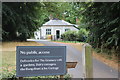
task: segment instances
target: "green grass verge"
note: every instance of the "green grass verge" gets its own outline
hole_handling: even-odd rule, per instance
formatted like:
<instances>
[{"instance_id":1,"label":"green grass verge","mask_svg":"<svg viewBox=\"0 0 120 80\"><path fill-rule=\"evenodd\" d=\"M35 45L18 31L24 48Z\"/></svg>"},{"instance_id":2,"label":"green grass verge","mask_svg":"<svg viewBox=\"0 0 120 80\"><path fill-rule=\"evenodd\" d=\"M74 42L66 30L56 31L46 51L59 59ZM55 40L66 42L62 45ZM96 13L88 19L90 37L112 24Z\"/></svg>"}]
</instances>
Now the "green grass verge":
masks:
<instances>
[{"instance_id":1,"label":"green grass verge","mask_svg":"<svg viewBox=\"0 0 120 80\"><path fill-rule=\"evenodd\" d=\"M16 67L15 69L16 63L16 52L14 51L2 51L2 63L1 61L2 67L2 78L10 78L14 76L15 76L16 72Z\"/></svg>"},{"instance_id":2,"label":"green grass verge","mask_svg":"<svg viewBox=\"0 0 120 80\"><path fill-rule=\"evenodd\" d=\"M7 65L14 66L16 65L16 52L14 51L3 51L2 54L2 67L7 67Z\"/></svg>"},{"instance_id":3,"label":"green grass verge","mask_svg":"<svg viewBox=\"0 0 120 80\"><path fill-rule=\"evenodd\" d=\"M85 42L73 41L67 41L55 40L55 42L59 42L70 43L85 43Z\"/></svg>"}]
</instances>

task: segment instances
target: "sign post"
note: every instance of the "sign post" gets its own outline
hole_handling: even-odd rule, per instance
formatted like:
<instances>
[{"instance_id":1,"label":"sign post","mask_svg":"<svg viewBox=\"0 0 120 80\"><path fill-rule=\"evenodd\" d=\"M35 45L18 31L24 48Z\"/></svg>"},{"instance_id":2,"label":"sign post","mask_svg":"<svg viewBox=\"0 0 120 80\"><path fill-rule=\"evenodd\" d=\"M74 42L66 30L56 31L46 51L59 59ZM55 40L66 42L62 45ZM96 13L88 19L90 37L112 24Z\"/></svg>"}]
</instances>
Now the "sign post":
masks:
<instances>
[{"instance_id":1,"label":"sign post","mask_svg":"<svg viewBox=\"0 0 120 80\"><path fill-rule=\"evenodd\" d=\"M22 80L22 77L38 76L56 75L62 75L66 74L66 47L64 46L17 46L16 62L16 69L17 73L16 71L16 76L21 78L21 80Z\"/></svg>"},{"instance_id":2,"label":"sign post","mask_svg":"<svg viewBox=\"0 0 120 80\"><path fill-rule=\"evenodd\" d=\"M82 52L83 50L82 54L82 58L83 62L82 60L83 64L83 69L84 67L83 71L83 74L84 78L93 78L93 69L92 56L92 48L89 44L85 44L84 43L83 48Z\"/></svg>"},{"instance_id":3,"label":"sign post","mask_svg":"<svg viewBox=\"0 0 120 80\"><path fill-rule=\"evenodd\" d=\"M77 64L77 62L66 62L66 68L67 70L71 68L75 68ZM60 79L63 80L64 80L63 77L64 79L64 75L60 75Z\"/></svg>"}]
</instances>

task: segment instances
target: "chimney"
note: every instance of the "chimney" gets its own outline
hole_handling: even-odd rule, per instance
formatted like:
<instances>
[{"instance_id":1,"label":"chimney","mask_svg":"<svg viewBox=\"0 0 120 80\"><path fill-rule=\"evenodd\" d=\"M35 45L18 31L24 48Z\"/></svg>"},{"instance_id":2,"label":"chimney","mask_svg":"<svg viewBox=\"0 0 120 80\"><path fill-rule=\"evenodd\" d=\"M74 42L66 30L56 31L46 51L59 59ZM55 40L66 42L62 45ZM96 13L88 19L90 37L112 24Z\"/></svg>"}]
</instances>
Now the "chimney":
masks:
<instances>
[{"instance_id":1,"label":"chimney","mask_svg":"<svg viewBox=\"0 0 120 80\"><path fill-rule=\"evenodd\" d=\"M50 13L49 20L52 20L53 19L53 15L51 14Z\"/></svg>"},{"instance_id":2,"label":"chimney","mask_svg":"<svg viewBox=\"0 0 120 80\"><path fill-rule=\"evenodd\" d=\"M78 18L76 18L76 25L80 25L78 24L80 23Z\"/></svg>"}]
</instances>

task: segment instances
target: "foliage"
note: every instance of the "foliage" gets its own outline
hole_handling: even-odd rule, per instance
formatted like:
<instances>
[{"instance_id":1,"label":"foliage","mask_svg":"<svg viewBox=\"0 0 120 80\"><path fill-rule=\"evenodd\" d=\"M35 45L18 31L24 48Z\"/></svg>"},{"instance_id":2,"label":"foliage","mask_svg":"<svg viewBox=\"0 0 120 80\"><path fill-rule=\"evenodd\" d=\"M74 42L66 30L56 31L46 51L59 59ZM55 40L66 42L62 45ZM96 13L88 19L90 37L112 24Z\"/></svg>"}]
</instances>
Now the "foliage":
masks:
<instances>
[{"instance_id":1,"label":"foliage","mask_svg":"<svg viewBox=\"0 0 120 80\"><path fill-rule=\"evenodd\" d=\"M118 14L119 16L119 11L120 7L119 3L104 3L100 2L98 3L81 3L81 8L83 8L81 11L80 9L81 13L82 17L83 15L82 23L83 21L86 26L86 29L88 29L90 33L89 32L88 42L95 48L101 48L101 52L102 51L103 51L102 49L106 49L104 48L111 50L109 49L115 48L115 50L120 50L120 27L119 22L120 20Z\"/></svg>"},{"instance_id":2,"label":"foliage","mask_svg":"<svg viewBox=\"0 0 120 80\"><path fill-rule=\"evenodd\" d=\"M66 10L65 19L71 19L72 21L67 20L72 23L75 23L75 19L78 18L79 20L79 29L80 29L78 33L79 33L77 37L78 37L77 41L85 41L82 39L84 35L86 39L87 37L87 42L91 44L93 47L94 48L100 49L100 52L104 52L105 50L109 50L109 55L110 55L114 54L118 56L119 55L120 47L120 27L119 22L120 20L118 14L119 16L119 12L120 6L118 2L111 2L113 3L105 2L97 2L99 3L91 2L85 2L81 3L78 2L74 3L69 3L70 8ZM68 36L67 38L65 34L63 35L64 39L71 40ZM112 52L114 49L115 53ZM81 40L78 40L79 39Z\"/></svg>"},{"instance_id":3,"label":"foliage","mask_svg":"<svg viewBox=\"0 0 120 80\"><path fill-rule=\"evenodd\" d=\"M88 35L89 32L85 30L87 29L82 28L78 31L77 35L78 39L77 40L82 42L86 42Z\"/></svg>"},{"instance_id":4,"label":"foliage","mask_svg":"<svg viewBox=\"0 0 120 80\"><path fill-rule=\"evenodd\" d=\"M76 41L85 42L86 40L86 36L83 30L78 31L80 32L72 31L68 31L61 35L61 38L66 41Z\"/></svg>"},{"instance_id":5,"label":"foliage","mask_svg":"<svg viewBox=\"0 0 120 80\"><path fill-rule=\"evenodd\" d=\"M75 31L68 31L63 34L61 36L62 39L68 41L76 41L76 37L77 35Z\"/></svg>"},{"instance_id":6,"label":"foliage","mask_svg":"<svg viewBox=\"0 0 120 80\"><path fill-rule=\"evenodd\" d=\"M9 67L4 67L2 70L2 78L15 78L15 75L16 71L14 70L9 71L8 68Z\"/></svg>"},{"instance_id":7,"label":"foliage","mask_svg":"<svg viewBox=\"0 0 120 80\"><path fill-rule=\"evenodd\" d=\"M27 3L24 2L20 3L3 3L2 15L3 19L2 17L3 23L2 22L3 26L2 28L3 28L2 36L3 34L3 40L10 40L17 39L17 37L22 40L24 40L29 37L29 36L33 34L32 32L35 30L37 22L35 18L37 17L36 11L37 13L38 9L36 8L38 5L39 4L31 3ZM32 6L33 4L34 6L34 7Z\"/></svg>"}]
</instances>

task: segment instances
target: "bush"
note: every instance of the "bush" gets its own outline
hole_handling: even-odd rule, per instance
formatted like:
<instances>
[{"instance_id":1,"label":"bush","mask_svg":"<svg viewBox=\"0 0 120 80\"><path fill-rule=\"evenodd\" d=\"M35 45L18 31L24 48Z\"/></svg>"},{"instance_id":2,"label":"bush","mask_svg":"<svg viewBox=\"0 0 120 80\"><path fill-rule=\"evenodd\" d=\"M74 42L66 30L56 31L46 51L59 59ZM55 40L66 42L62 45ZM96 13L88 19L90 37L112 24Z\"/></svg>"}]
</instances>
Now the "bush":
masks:
<instances>
[{"instance_id":1,"label":"bush","mask_svg":"<svg viewBox=\"0 0 120 80\"><path fill-rule=\"evenodd\" d=\"M65 32L65 33L61 35L61 39L65 40L66 41L76 41L85 42L87 38L85 34L81 31L75 32L77 31L69 31Z\"/></svg>"},{"instance_id":2,"label":"bush","mask_svg":"<svg viewBox=\"0 0 120 80\"><path fill-rule=\"evenodd\" d=\"M75 31L69 31L65 32L65 33L61 35L61 39L65 40L66 41L76 41L77 37L77 35Z\"/></svg>"}]
</instances>

